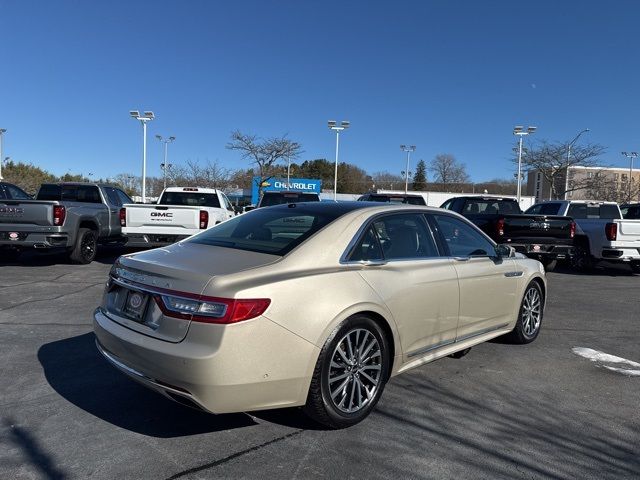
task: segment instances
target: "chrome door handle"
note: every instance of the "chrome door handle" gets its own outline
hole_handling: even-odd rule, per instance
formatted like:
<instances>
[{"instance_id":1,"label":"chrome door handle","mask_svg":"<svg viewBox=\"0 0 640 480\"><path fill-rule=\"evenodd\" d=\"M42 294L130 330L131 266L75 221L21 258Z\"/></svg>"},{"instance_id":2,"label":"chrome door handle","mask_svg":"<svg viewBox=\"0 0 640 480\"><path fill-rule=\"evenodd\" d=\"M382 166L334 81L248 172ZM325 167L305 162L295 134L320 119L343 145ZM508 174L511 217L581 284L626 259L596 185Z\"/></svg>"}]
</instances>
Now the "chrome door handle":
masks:
<instances>
[{"instance_id":1,"label":"chrome door handle","mask_svg":"<svg viewBox=\"0 0 640 480\"><path fill-rule=\"evenodd\" d=\"M453 257L455 261L464 262L469 261L470 259L470 257L466 256L468 257Z\"/></svg>"}]
</instances>

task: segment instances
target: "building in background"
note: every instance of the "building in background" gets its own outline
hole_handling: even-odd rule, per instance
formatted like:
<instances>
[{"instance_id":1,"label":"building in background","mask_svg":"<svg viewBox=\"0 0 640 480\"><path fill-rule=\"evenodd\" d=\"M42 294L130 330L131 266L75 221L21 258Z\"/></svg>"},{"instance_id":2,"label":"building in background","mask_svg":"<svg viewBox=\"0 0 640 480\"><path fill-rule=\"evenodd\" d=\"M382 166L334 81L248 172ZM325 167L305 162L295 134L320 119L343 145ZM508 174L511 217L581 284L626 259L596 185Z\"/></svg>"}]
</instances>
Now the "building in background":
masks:
<instances>
[{"instance_id":1,"label":"building in background","mask_svg":"<svg viewBox=\"0 0 640 480\"><path fill-rule=\"evenodd\" d=\"M593 200L614 201L622 203L629 201L634 202L640 201L640 169L633 169L630 176L630 168L573 166L568 168L568 176L561 174L557 176L555 189L561 199L572 200ZM540 170L528 170L527 175L526 194L534 197L536 201L540 201L552 199L552 190L550 184Z\"/></svg>"}]
</instances>

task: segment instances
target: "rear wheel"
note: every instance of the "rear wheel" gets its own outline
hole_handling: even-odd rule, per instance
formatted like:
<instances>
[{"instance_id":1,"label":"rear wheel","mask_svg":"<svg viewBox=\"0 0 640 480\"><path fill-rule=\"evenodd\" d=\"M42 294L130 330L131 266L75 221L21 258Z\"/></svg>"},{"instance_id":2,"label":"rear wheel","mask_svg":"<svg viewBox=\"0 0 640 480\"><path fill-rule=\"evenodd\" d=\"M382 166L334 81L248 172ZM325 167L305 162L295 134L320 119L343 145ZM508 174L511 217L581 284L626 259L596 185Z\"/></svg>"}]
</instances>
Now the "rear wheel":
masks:
<instances>
[{"instance_id":1,"label":"rear wheel","mask_svg":"<svg viewBox=\"0 0 640 480\"><path fill-rule=\"evenodd\" d=\"M93 230L85 228L79 228L75 245L69 256L70 262L78 264L89 264L94 260L97 248L97 238L95 233Z\"/></svg>"},{"instance_id":2,"label":"rear wheel","mask_svg":"<svg viewBox=\"0 0 640 480\"><path fill-rule=\"evenodd\" d=\"M525 290L518 317L514 330L504 337L513 343L520 344L526 344L535 340L540 331L543 314L544 299L540 285L537 281L532 281Z\"/></svg>"},{"instance_id":3,"label":"rear wheel","mask_svg":"<svg viewBox=\"0 0 640 480\"><path fill-rule=\"evenodd\" d=\"M557 260L554 258L543 258L540 260L543 265L545 269L545 271L553 271L557 265Z\"/></svg>"},{"instance_id":4,"label":"rear wheel","mask_svg":"<svg viewBox=\"0 0 640 480\"><path fill-rule=\"evenodd\" d=\"M328 338L320 353L313 376L306 404L304 408L305 413L316 421L330 428L338 429L353 425L365 419L379 400L389 375L390 360L390 351L387 338L379 325L370 318L362 315L356 315L344 321Z\"/></svg>"},{"instance_id":5,"label":"rear wheel","mask_svg":"<svg viewBox=\"0 0 640 480\"><path fill-rule=\"evenodd\" d=\"M580 271L585 272L590 272L595 268L596 262L595 258L591 255L588 243L586 244L583 243L575 248L575 254L572 260L574 268Z\"/></svg>"},{"instance_id":6,"label":"rear wheel","mask_svg":"<svg viewBox=\"0 0 640 480\"><path fill-rule=\"evenodd\" d=\"M633 272L636 273L640 274L640 262L633 262L635 263L631 263L631 265L630 265Z\"/></svg>"}]
</instances>

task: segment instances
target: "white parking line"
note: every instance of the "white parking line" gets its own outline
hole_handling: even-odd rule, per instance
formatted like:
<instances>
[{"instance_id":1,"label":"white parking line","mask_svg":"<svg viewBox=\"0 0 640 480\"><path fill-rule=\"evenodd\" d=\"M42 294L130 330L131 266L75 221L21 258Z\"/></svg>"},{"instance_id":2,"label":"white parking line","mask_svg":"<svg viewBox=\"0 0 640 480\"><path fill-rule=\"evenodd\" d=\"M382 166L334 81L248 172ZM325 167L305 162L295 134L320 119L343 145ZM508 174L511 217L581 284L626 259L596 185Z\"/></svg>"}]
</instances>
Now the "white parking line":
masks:
<instances>
[{"instance_id":1,"label":"white parking line","mask_svg":"<svg viewBox=\"0 0 640 480\"><path fill-rule=\"evenodd\" d=\"M583 347L574 347L572 349L573 353L594 362L599 366L615 372L630 376L640 376L640 363L639 363L592 349ZM620 366L607 365L609 364L619 365ZM633 368L625 368L627 367L635 367Z\"/></svg>"}]
</instances>

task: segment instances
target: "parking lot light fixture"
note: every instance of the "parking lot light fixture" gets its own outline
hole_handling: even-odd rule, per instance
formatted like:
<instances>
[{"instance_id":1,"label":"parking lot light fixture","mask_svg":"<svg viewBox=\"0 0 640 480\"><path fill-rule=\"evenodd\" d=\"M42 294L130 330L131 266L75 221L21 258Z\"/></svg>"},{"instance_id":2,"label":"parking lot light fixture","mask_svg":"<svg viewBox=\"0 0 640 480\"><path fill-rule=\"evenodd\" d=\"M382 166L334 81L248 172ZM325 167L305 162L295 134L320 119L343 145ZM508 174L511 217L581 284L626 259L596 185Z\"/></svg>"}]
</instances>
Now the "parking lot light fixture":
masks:
<instances>
[{"instance_id":1,"label":"parking lot light fixture","mask_svg":"<svg viewBox=\"0 0 640 480\"><path fill-rule=\"evenodd\" d=\"M632 152L622 152L622 154L630 160L630 164L628 184L628 203L632 202L631 201L632 193L632 183L633 165L634 159L638 157L638 153L634 151Z\"/></svg>"},{"instance_id":2,"label":"parking lot light fixture","mask_svg":"<svg viewBox=\"0 0 640 480\"><path fill-rule=\"evenodd\" d=\"M147 126L147 122L152 121L155 117L154 113L150 111L144 111L143 115L140 115L140 112L136 110L132 110L129 112L131 117L141 122L143 130L142 168L141 190L142 198L142 203L146 203L146 144Z\"/></svg>"},{"instance_id":3,"label":"parking lot light fixture","mask_svg":"<svg viewBox=\"0 0 640 480\"><path fill-rule=\"evenodd\" d=\"M164 185L164 189L168 188L167 187L167 171L171 168L171 164L168 164L167 161L168 152L167 151L168 147L168 143L172 143L176 138L175 136L171 136L165 139L160 135L156 135L156 138L162 143L164 143L164 160L162 164L161 162L161 167L163 171Z\"/></svg>"},{"instance_id":4,"label":"parking lot light fixture","mask_svg":"<svg viewBox=\"0 0 640 480\"><path fill-rule=\"evenodd\" d=\"M4 132L5 134L7 130L4 128L0 128L0 181L3 180L2 172L3 146L3 138Z\"/></svg>"},{"instance_id":5,"label":"parking lot light fixture","mask_svg":"<svg viewBox=\"0 0 640 480\"><path fill-rule=\"evenodd\" d=\"M350 127L350 121L341 121L339 126L335 120L328 120L328 129L336 131L336 142L335 159L334 182L334 201L338 200L337 199L337 175L338 169L339 147L339 138L340 132Z\"/></svg>"},{"instance_id":6,"label":"parking lot light fixture","mask_svg":"<svg viewBox=\"0 0 640 480\"><path fill-rule=\"evenodd\" d=\"M567 192L569 188L569 179L568 181L569 173L569 165L571 152L571 148L580 137L584 133L591 131L589 128L585 128L577 134L575 138L569 143L567 150L567 165L565 171L565 191L563 196L566 201L567 197Z\"/></svg>"},{"instance_id":7,"label":"parking lot light fixture","mask_svg":"<svg viewBox=\"0 0 640 480\"><path fill-rule=\"evenodd\" d=\"M410 154L416 150L416 146L414 145L406 146L408 145L400 145L401 150L407 153L406 161L405 180L405 194L409 193L408 192L408 184L409 170Z\"/></svg>"},{"instance_id":8,"label":"parking lot light fixture","mask_svg":"<svg viewBox=\"0 0 640 480\"><path fill-rule=\"evenodd\" d=\"M521 197L522 170L522 149L523 137L527 135L533 134L537 129L537 127L531 126L527 127L526 132L523 126L515 126L513 130L513 134L519 137L518 152L518 160L517 183L517 197L518 205L520 205Z\"/></svg>"}]
</instances>

